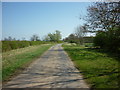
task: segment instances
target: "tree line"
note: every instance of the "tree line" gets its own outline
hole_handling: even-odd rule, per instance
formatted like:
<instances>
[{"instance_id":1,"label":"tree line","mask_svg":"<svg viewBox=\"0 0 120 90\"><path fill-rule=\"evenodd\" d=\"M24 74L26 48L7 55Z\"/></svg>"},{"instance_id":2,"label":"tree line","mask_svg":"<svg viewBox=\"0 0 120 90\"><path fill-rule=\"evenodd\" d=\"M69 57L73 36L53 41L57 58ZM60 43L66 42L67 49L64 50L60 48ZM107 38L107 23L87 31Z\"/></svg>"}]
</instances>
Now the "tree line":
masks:
<instances>
[{"instance_id":1,"label":"tree line","mask_svg":"<svg viewBox=\"0 0 120 90\"><path fill-rule=\"evenodd\" d=\"M22 40L16 40L16 39L9 36L8 38L4 38L4 40L2 40L2 52L10 51L11 50L15 49L22 48L35 45L47 44L51 43L49 44L54 43L58 43L62 42L61 39L61 32L58 30L57 29L54 33L50 33L46 35L43 39L44 40L40 40L40 37L36 34L35 34L31 37L29 41L27 40L24 39L26 38L22 38Z\"/></svg>"},{"instance_id":2,"label":"tree line","mask_svg":"<svg viewBox=\"0 0 120 90\"><path fill-rule=\"evenodd\" d=\"M120 7L119 9L120 5L120 2L97 2L95 3L94 3L87 8L87 12L88 12L86 17L84 18L83 19L87 22L83 25L81 26L79 26L75 29L74 33L69 35L68 37L64 39L65 41L77 43L82 44L85 42L84 38L85 38L87 33L94 33L95 35L96 36L90 37L88 37L89 39L92 38L91 40L91 42L93 38L94 47L103 49L107 51L116 52L120 52Z\"/></svg>"},{"instance_id":3,"label":"tree line","mask_svg":"<svg viewBox=\"0 0 120 90\"><path fill-rule=\"evenodd\" d=\"M7 37L2 40L2 41L45 41L56 42L60 42L62 37L61 32L58 30L57 30L53 33L49 33L43 37L43 40L40 39L39 35L35 34L31 36L29 40L27 40L24 38L23 38L20 40L19 39L17 40L16 38L12 38L10 35L7 39Z\"/></svg>"}]
</instances>

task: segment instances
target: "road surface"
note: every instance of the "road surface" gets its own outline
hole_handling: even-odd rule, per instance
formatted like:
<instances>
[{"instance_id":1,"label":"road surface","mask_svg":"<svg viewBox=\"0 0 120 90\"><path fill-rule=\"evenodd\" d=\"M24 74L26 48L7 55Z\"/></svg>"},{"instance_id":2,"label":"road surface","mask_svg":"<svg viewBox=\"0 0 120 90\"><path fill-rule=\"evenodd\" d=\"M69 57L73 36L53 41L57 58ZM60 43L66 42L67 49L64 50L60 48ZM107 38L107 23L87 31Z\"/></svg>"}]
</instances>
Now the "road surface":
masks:
<instances>
[{"instance_id":1,"label":"road surface","mask_svg":"<svg viewBox=\"0 0 120 90\"><path fill-rule=\"evenodd\" d=\"M4 85L3 84L3 88L89 88L89 87L85 82L81 74L75 67L73 63L68 56L61 46L61 44L56 44L58 45L53 46L47 51L38 59L32 63L29 67L20 74Z\"/></svg>"}]
</instances>

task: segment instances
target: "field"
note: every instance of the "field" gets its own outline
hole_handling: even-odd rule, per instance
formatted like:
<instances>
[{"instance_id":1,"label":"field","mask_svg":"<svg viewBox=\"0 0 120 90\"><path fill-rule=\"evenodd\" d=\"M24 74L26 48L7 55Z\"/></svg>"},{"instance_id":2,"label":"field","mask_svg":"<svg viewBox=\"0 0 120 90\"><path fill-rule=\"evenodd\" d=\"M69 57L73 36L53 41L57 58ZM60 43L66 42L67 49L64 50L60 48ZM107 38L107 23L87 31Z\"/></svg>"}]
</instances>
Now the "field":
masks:
<instances>
[{"instance_id":1,"label":"field","mask_svg":"<svg viewBox=\"0 0 120 90\"><path fill-rule=\"evenodd\" d=\"M118 60L119 58L108 55L110 54L104 53L102 52L98 49L87 48L83 46L63 45L64 49L68 54L73 61L75 65L82 73L87 83L88 82L92 88L119 88L118 82L119 78L119 72L118 68L119 62Z\"/></svg>"},{"instance_id":2,"label":"field","mask_svg":"<svg viewBox=\"0 0 120 90\"><path fill-rule=\"evenodd\" d=\"M5 52L2 53L2 59L3 57L2 64L2 77L3 81L7 80L12 76L17 73L23 70L28 65L42 54L52 46L52 44L43 44L41 45L36 45L23 48L13 50Z\"/></svg>"}]
</instances>

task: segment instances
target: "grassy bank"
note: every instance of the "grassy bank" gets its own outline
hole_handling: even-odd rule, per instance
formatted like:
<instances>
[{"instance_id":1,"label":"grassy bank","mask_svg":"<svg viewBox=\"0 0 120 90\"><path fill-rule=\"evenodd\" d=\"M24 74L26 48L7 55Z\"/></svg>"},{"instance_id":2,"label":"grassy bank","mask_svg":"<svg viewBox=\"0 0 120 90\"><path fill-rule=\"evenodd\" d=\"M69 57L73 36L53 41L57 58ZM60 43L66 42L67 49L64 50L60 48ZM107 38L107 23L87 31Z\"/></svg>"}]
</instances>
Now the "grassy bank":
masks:
<instances>
[{"instance_id":1,"label":"grassy bank","mask_svg":"<svg viewBox=\"0 0 120 90\"><path fill-rule=\"evenodd\" d=\"M75 64L76 67L81 71L84 76L85 80L90 84L92 88L117 88L119 87L118 82L119 74L118 76L119 72L118 67L119 63L115 57L112 57L105 53L100 52L97 50L83 47L82 45L82 47L78 46L63 45L64 49L68 54Z\"/></svg>"},{"instance_id":2,"label":"grassy bank","mask_svg":"<svg viewBox=\"0 0 120 90\"><path fill-rule=\"evenodd\" d=\"M16 74L16 72L22 71L25 67L37 58L52 46L53 45L47 44L43 44L45 45L40 45L30 46L25 48L17 49L11 51L5 52L2 54L3 58L2 63L2 77L3 81L8 80L8 77L9 79L12 75Z\"/></svg>"}]
</instances>

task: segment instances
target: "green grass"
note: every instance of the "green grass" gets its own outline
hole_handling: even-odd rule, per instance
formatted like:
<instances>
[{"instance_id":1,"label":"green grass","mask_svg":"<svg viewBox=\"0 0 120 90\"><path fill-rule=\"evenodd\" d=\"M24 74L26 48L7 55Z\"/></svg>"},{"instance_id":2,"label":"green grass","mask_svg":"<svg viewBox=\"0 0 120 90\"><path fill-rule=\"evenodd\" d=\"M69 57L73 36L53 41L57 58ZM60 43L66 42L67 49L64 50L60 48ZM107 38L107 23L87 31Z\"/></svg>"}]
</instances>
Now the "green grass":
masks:
<instances>
[{"instance_id":1,"label":"green grass","mask_svg":"<svg viewBox=\"0 0 120 90\"><path fill-rule=\"evenodd\" d=\"M87 47L93 47L93 43L85 43L84 46Z\"/></svg>"},{"instance_id":2,"label":"green grass","mask_svg":"<svg viewBox=\"0 0 120 90\"><path fill-rule=\"evenodd\" d=\"M92 88L119 88L118 82L119 72L118 68L119 62L113 57L112 57L105 53L100 52L94 49L86 48L82 46L83 47L77 46L73 46L63 45L64 49L68 54L73 61L76 67L81 71L84 76L85 80L89 83Z\"/></svg>"},{"instance_id":3,"label":"green grass","mask_svg":"<svg viewBox=\"0 0 120 90\"><path fill-rule=\"evenodd\" d=\"M21 71L28 65L42 54L52 46L53 45L48 44L44 45L46 44L42 45L40 45L32 46L24 48L14 50L6 52L1 55L3 55L2 66L2 79L3 81L7 80L17 72Z\"/></svg>"}]
</instances>

